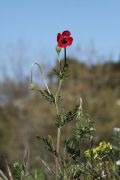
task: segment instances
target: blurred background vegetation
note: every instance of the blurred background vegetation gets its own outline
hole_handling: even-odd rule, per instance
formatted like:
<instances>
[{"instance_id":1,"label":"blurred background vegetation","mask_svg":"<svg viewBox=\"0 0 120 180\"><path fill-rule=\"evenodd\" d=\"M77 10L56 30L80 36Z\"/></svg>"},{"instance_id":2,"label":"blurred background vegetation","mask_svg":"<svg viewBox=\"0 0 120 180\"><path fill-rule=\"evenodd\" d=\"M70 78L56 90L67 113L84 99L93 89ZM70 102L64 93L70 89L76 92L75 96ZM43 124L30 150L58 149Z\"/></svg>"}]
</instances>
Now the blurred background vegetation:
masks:
<instances>
[{"instance_id":1,"label":"blurred background vegetation","mask_svg":"<svg viewBox=\"0 0 120 180\"><path fill-rule=\"evenodd\" d=\"M0 168L4 168L4 159L8 159L10 163L17 160L23 161L26 148L29 148L29 157L32 165L36 165L40 163L40 155L45 160L48 158L47 153L39 142L36 138L36 135L44 136L45 135L50 134L54 137L54 141L56 141L55 136L56 138L55 121L55 113L54 108L50 105L42 98L38 92L37 93L29 90L29 76L24 73L25 65L22 65L21 61L15 61L20 63L14 63L11 70L13 74L12 78L6 68L7 65L5 64L4 68L1 68L2 72L0 84L0 164ZM67 60L69 64L70 75L65 82L62 87L62 93L64 105L64 108L67 109L71 108L77 101L79 97L82 97L84 107L87 112L90 116L94 123L96 130L96 141L105 140L113 141L112 140L113 127L120 127L120 60L114 61L110 59L100 62L96 60L95 64L90 64L84 63L80 59L73 57L68 57ZM52 69L46 67L47 71L47 79L49 87L54 90L57 85L57 80L54 78ZM72 132L73 124L71 123L62 133L62 138L68 135ZM35 73L35 79L38 83L39 78L37 73ZM18 58L24 61L24 57L21 56ZM44 88L43 84L40 83L41 88ZM31 71L27 68L28 74Z\"/></svg>"},{"instance_id":2,"label":"blurred background vegetation","mask_svg":"<svg viewBox=\"0 0 120 180\"><path fill-rule=\"evenodd\" d=\"M7 0L0 3L0 20L1 24L0 31L0 170L6 171L6 162L11 165L18 161L22 162L27 161L35 172L41 164L40 156L47 162L53 163L51 155L47 152L39 141L35 136L45 136L49 134L54 138L56 144L56 137L55 118L56 116L54 107L46 102L39 92L30 91L29 87L30 79L30 65L34 62L42 63L44 68L45 73L49 88L54 91L57 86L57 80L54 76L52 71L57 65L55 50L57 33L66 30L70 30L74 41L73 46L67 49L67 59L69 66L70 75L63 84L61 94L63 100L64 108L68 110L79 102L79 96L83 101L83 107L90 116L90 118L94 123L96 130L95 143L104 140L113 142L113 127L120 127L120 56L118 57L120 50L120 28L119 21L120 13L119 9L120 5L120 0L103 1L105 0L98 1L94 0L90 1L82 1L62 0L59 2L55 0L50 1L46 0L42 1L24 0L19 1L11 0ZM68 137L72 133L74 122L71 122L69 125L64 127L62 133L62 139L61 143L63 143L64 137ZM45 88L37 68L33 71L34 77L33 79L41 88ZM60 56L63 57L63 51Z\"/></svg>"}]
</instances>

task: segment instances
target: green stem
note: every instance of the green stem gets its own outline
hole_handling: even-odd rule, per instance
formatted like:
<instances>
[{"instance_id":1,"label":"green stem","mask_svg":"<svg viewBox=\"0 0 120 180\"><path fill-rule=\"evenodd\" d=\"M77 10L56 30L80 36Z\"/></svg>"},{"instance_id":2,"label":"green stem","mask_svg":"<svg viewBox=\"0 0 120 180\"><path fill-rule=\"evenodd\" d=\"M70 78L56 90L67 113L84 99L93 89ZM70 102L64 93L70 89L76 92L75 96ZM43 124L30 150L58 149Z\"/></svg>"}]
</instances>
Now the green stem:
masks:
<instances>
[{"instance_id":1,"label":"green stem","mask_svg":"<svg viewBox=\"0 0 120 180\"><path fill-rule=\"evenodd\" d=\"M58 62L59 62L60 74L61 75L62 70L60 58L60 54L58 53L57 52Z\"/></svg>"},{"instance_id":2,"label":"green stem","mask_svg":"<svg viewBox=\"0 0 120 180\"><path fill-rule=\"evenodd\" d=\"M59 84L57 91L56 100L56 107L57 115L59 115L58 101L61 87L62 83L62 82L61 78ZM60 132L61 128L58 128L57 139L57 153L59 153L59 149L60 139Z\"/></svg>"},{"instance_id":3,"label":"green stem","mask_svg":"<svg viewBox=\"0 0 120 180\"><path fill-rule=\"evenodd\" d=\"M59 149L60 141L61 129L62 128L58 128L57 137L57 153L59 153Z\"/></svg>"},{"instance_id":4,"label":"green stem","mask_svg":"<svg viewBox=\"0 0 120 180\"><path fill-rule=\"evenodd\" d=\"M91 156L90 154L91 158L91 165L94 170L94 160L93 147L94 142L93 141L93 137L94 136L90 135L90 150Z\"/></svg>"},{"instance_id":5,"label":"green stem","mask_svg":"<svg viewBox=\"0 0 120 180\"><path fill-rule=\"evenodd\" d=\"M60 143L61 129L62 128L58 127L57 132L57 143L56 152L57 150L58 157L56 157L56 180L57 178L58 171L59 165L59 151ZM56 106L57 115L59 115L59 109L58 105L59 103L59 99L60 91L62 83L62 81L64 80L60 79L57 91L55 101L55 108ZM64 48L64 60L65 66L67 64L66 61L66 48ZM58 58L60 70L60 75L61 73L61 64L59 55L58 54Z\"/></svg>"},{"instance_id":6,"label":"green stem","mask_svg":"<svg viewBox=\"0 0 120 180\"><path fill-rule=\"evenodd\" d=\"M64 49L64 56L65 66L67 64L66 59L66 46Z\"/></svg>"},{"instance_id":7,"label":"green stem","mask_svg":"<svg viewBox=\"0 0 120 180\"><path fill-rule=\"evenodd\" d=\"M61 130L60 126L57 130L57 144L56 149L58 156L57 158L56 156L56 180L57 178L58 171L59 165L59 152L60 140ZM59 84L56 95L55 104L57 115L59 115L59 109L58 105L59 101L59 96L62 83L62 81L60 78Z\"/></svg>"},{"instance_id":8,"label":"green stem","mask_svg":"<svg viewBox=\"0 0 120 180\"><path fill-rule=\"evenodd\" d=\"M33 63L31 67L30 76L30 83L33 83L33 79L32 81L33 77L33 67L36 65L39 69L43 80L45 84L46 88L50 95L51 93L49 89L44 75L42 67L41 68L40 64L36 63Z\"/></svg>"}]
</instances>

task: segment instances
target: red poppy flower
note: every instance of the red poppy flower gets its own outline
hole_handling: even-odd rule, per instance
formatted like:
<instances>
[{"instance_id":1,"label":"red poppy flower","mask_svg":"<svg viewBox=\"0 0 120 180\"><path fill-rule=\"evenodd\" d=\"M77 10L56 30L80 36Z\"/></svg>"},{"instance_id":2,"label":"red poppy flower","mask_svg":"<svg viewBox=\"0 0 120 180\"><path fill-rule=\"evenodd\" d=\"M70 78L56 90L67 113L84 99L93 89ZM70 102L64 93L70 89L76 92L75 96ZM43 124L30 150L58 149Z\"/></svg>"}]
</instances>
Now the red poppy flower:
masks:
<instances>
[{"instance_id":1,"label":"red poppy flower","mask_svg":"<svg viewBox=\"0 0 120 180\"><path fill-rule=\"evenodd\" d=\"M67 30L63 32L61 33L63 34L59 33L58 32L57 38L58 46L62 48L64 48L71 45L73 41L73 39L70 35L72 34Z\"/></svg>"}]
</instances>

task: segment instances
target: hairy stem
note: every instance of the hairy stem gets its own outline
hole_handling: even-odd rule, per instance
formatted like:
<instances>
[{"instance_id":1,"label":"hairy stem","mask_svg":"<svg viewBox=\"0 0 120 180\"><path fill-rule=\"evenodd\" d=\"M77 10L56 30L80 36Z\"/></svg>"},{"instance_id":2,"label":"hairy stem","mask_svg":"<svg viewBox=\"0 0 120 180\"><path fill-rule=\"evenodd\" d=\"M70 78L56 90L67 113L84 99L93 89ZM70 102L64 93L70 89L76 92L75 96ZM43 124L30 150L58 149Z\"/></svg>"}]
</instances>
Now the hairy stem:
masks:
<instances>
[{"instance_id":1,"label":"hairy stem","mask_svg":"<svg viewBox=\"0 0 120 180\"><path fill-rule=\"evenodd\" d=\"M61 76L62 67L61 67L60 54L57 54L58 61L59 63L60 74Z\"/></svg>"},{"instance_id":2,"label":"hairy stem","mask_svg":"<svg viewBox=\"0 0 120 180\"><path fill-rule=\"evenodd\" d=\"M33 82L32 78L33 80L33 74L32 70L33 72L33 67L36 65L39 69L43 80L47 90L49 93L50 95L51 93L47 84L43 71L42 66L41 68L40 64L36 63L33 63L31 67L30 80L31 85Z\"/></svg>"},{"instance_id":3,"label":"hairy stem","mask_svg":"<svg viewBox=\"0 0 120 180\"><path fill-rule=\"evenodd\" d=\"M59 151L60 143L61 129L62 128L58 127L57 132L57 145L56 149L58 156L56 158L56 180L57 178L58 171L59 165ZM57 113L58 116L59 114L59 101L60 91L63 79L60 79L57 91L55 100L55 104ZM64 48L64 62L66 66L66 48ZM58 56L59 65L60 71L60 75L61 73L61 63L59 55Z\"/></svg>"},{"instance_id":4,"label":"hairy stem","mask_svg":"<svg viewBox=\"0 0 120 180\"><path fill-rule=\"evenodd\" d=\"M60 126L57 130L57 145L56 149L58 156L57 158L56 156L56 177L57 175L59 163L59 152L60 140L61 130ZM56 102L55 103L57 115L59 115L59 106L58 108L59 99L60 91L62 83L62 81L60 78L59 84L56 95Z\"/></svg>"},{"instance_id":5,"label":"hairy stem","mask_svg":"<svg viewBox=\"0 0 120 180\"><path fill-rule=\"evenodd\" d=\"M58 128L57 135L57 153L59 153L60 140L61 130L61 128Z\"/></svg>"}]
</instances>

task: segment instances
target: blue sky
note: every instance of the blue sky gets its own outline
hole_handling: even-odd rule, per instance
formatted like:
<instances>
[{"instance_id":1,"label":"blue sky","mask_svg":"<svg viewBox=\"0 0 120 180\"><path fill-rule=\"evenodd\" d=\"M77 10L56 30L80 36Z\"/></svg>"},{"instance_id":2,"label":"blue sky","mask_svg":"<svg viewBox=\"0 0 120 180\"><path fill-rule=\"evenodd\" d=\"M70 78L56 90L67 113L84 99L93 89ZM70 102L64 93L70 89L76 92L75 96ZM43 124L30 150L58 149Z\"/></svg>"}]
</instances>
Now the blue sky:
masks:
<instances>
[{"instance_id":1,"label":"blue sky","mask_svg":"<svg viewBox=\"0 0 120 180\"><path fill-rule=\"evenodd\" d=\"M114 58L118 58L120 51L120 0L0 0L0 59L10 54L13 49L16 51L19 46L24 46L27 50L28 55L30 63L36 60L40 57L42 62L43 60L51 61L51 65L55 60L55 53L56 37L57 33L67 29L71 31L74 41L73 46L69 48L68 52L70 55L74 55L76 51L76 47L79 46L81 47L81 54L88 50L90 46L94 46L100 55L108 56L112 53ZM81 56L80 54L77 56Z\"/></svg>"}]
</instances>

